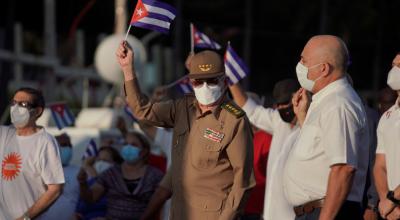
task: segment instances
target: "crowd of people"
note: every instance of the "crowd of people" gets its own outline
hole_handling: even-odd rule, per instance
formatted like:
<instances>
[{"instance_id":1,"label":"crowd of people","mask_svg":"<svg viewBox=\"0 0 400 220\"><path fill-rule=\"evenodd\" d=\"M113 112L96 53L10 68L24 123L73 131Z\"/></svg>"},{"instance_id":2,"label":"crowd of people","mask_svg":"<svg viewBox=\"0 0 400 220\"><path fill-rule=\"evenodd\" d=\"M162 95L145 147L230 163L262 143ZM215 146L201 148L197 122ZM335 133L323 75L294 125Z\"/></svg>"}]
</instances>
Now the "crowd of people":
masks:
<instances>
[{"instance_id":1,"label":"crowd of people","mask_svg":"<svg viewBox=\"0 0 400 220\"><path fill-rule=\"evenodd\" d=\"M348 68L349 53L345 44L338 36L321 35L310 38L302 51L293 78L282 79L275 84L272 94L274 105L265 107L259 95L245 91L239 83L231 84L226 77L223 59L216 51L206 50L190 54L186 61L187 75L194 92L180 97L167 97L163 88L156 91L151 99L141 91L135 70L133 50L126 41L121 42L115 54L123 73L126 101L140 125L140 129L120 124L123 140L118 143L104 142L96 156L84 158L80 167L70 164L74 148L68 135L51 136L44 128L35 124L45 108L45 101L40 91L30 88L21 88L14 93L10 111L12 126L0 126L0 151L1 167L0 190L0 219L13 220L41 219L90 220L112 219L119 220L156 220L160 219L183 220L357 220L400 219L400 160L397 140L400 136L400 52L395 56L387 80L388 87L380 91L376 110L369 106L355 90ZM161 161L152 152L154 148L162 149L165 159Z\"/></svg>"}]
</instances>

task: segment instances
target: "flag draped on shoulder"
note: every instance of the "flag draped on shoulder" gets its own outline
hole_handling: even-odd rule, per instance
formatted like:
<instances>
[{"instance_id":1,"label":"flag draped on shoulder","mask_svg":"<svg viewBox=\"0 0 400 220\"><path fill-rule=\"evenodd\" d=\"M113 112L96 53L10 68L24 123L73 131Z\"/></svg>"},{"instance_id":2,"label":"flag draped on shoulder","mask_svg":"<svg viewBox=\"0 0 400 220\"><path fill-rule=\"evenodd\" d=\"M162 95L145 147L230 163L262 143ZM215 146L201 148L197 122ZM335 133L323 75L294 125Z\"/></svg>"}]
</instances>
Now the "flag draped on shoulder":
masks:
<instances>
[{"instance_id":1,"label":"flag draped on shoulder","mask_svg":"<svg viewBox=\"0 0 400 220\"><path fill-rule=\"evenodd\" d=\"M192 23L191 25L191 29L192 43L193 47L198 48L206 48L215 49L217 50L221 48L221 46L206 35L203 33L197 30L197 29Z\"/></svg>"},{"instance_id":2,"label":"flag draped on shoulder","mask_svg":"<svg viewBox=\"0 0 400 220\"><path fill-rule=\"evenodd\" d=\"M74 123L75 119L72 113L66 104L62 103L56 103L58 104L53 104L49 106L53 118L59 130L60 130L65 127L72 125Z\"/></svg>"},{"instance_id":3,"label":"flag draped on shoulder","mask_svg":"<svg viewBox=\"0 0 400 220\"><path fill-rule=\"evenodd\" d=\"M235 84L248 75L249 75L249 69L242 59L238 56L229 43L228 45L225 54L224 58L225 68L226 75L227 75L231 84Z\"/></svg>"},{"instance_id":4,"label":"flag draped on shoulder","mask_svg":"<svg viewBox=\"0 0 400 220\"><path fill-rule=\"evenodd\" d=\"M89 157L97 156L98 154L98 150L97 145L94 139L91 139L87 145L86 150L82 158L82 160L83 160Z\"/></svg>"},{"instance_id":5,"label":"flag draped on shoulder","mask_svg":"<svg viewBox=\"0 0 400 220\"><path fill-rule=\"evenodd\" d=\"M133 26L152 30L167 34L169 33L171 22L175 19L177 12L175 8L170 5L160 1L154 0L138 0L137 4L132 17L130 24Z\"/></svg>"}]
</instances>

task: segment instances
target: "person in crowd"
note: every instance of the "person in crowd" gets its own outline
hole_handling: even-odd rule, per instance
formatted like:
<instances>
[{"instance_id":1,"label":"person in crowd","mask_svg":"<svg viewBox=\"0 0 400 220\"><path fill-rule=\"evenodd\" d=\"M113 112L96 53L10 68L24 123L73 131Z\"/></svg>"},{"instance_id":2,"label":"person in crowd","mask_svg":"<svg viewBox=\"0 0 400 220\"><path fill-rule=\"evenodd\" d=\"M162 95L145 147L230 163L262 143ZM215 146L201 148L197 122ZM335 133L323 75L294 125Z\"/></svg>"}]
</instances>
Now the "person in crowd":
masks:
<instances>
[{"instance_id":1,"label":"person in crowd","mask_svg":"<svg viewBox=\"0 0 400 220\"><path fill-rule=\"evenodd\" d=\"M379 196L380 201L379 204L379 210L381 217L389 219L400 219L400 162L399 158L400 154L399 148L400 120L400 100L398 97L396 103L383 114L379 122L377 133L378 140L374 170L375 183ZM398 53L393 60L392 67L388 75L387 82L390 88L397 92L398 96L400 96L400 53Z\"/></svg>"},{"instance_id":2,"label":"person in crowd","mask_svg":"<svg viewBox=\"0 0 400 220\"><path fill-rule=\"evenodd\" d=\"M120 154L124 161L121 165L115 165L102 173L97 178L96 182L90 188L87 183L87 176L86 172L81 172L78 176L78 180L80 184L80 197L87 202L96 202L105 194L107 201L107 208L106 219L125 220L139 219L144 212L152 196L163 176L162 172L158 169L147 164L150 149L150 145L146 138L141 134L137 132L129 132L126 136L126 144L120 150Z\"/></svg>"},{"instance_id":3,"label":"person in crowd","mask_svg":"<svg viewBox=\"0 0 400 220\"><path fill-rule=\"evenodd\" d=\"M381 115L383 114L391 107L395 104L397 97L397 93L389 87L386 87L379 91L378 100L378 108L379 112Z\"/></svg>"},{"instance_id":4,"label":"person in crowd","mask_svg":"<svg viewBox=\"0 0 400 220\"><path fill-rule=\"evenodd\" d=\"M95 157L90 157L86 158L83 162L82 169L88 174L87 184L89 188L96 183L97 177L115 165L120 165L123 160L120 155L118 151L112 147L108 146L104 146L99 149L98 155ZM107 204L107 200L105 194L94 203L88 203L79 198L79 200L76 207L74 220L91 220L96 219L96 220L104 218L106 215ZM79 196L79 187L78 189L78 198Z\"/></svg>"},{"instance_id":5,"label":"person in crowd","mask_svg":"<svg viewBox=\"0 0 400 220\"><path fill-rule=\"evenodd\" d=\"M264 203L263 218L267 220L272 219L290 220L295 217L293 208L285 198L283 189L282 180L283 165L287 157L292 145L288 143L293 139L288 137L295 135L299 129L291 102L292 96L300 87L297 81L293 79L285 79L276 83L273 89L273 94L275 109L271 108L265 108L261 105L257 105L253 99L249 98L239 84L235 84L229 87L235 102L243 108L249 118L250 122L255 126L273 135L269 153L268 163L266 169L267 180Z\"/></svg>"},{"instance_id":6,"label":"person in crowd","mask_svg":"<svg viewBox=\"0 0 400 220\"><path fill-rule=\"evenodd\" d=\"M76 177L79 171L79 167L69 164L72 158L73 152L71 141L69 136L65 133L64 133L55 137L58 143L65 178L65 182L62 193L59 197L51 206L46 213L46 218L48 219L67 220L71 220L74 216L76 206L78 202L79 196L79 186ZM62 215L59 214L62 213Z\"/></svg>"},{"instance_id":7,"label":"person in crowd","mask_svg":"<svg viewBox=\"0 0 400 220\"><path fill-rule=\"evenodd\" d=\"M43 213L58 197L61 193L64 182L64 175L57 143L53 136L46 132L44 128L37 125L36 122L43 112L45 105L44 97L40 91L32 88L20 88L15 93L11 102L10 114L12 126L0 126L0 150L1 168L0 191L0 203L3 210L14 219L47 219Z\"/></svg>"},{"instance_id":8,"label":"person in crowd","mask_svg":"<svg viewBox=\"0 0 400 220\"><path fill-rule=\"evenodd\" d=\"M255 184L253 172L253 152L252 137L250 125L242 110L229 100L226 94L227 84L222 56L213 51L206 50L195 54L191 59L189 75L190 81L194 89L195 97L189 95L179 99L155 103L145 98L139 87L133 63L133 52L128 42L122 42L116 53L118 61L124 74L126 92L128 103L134 114L140 120L144 120L156 126L173 128L174 132L172 152L172 165L160 185L145 214L142 219L153 219L152 214L159 210L166 200L172 196L170 219L174 220L221 219L235 219L243 208L248 192Z\"/></svg>"},{"instance_id":9,"label":"person in crowd","mask_svg":"<svg viewBox=\"0 0 400 220\"><path fill-rule=\"evenodd\" d=\"M302 87L294 96L292 101L297 118L301 127L299 135L286 162L283 177L284 188L286 197L293 207L296 215L296 220L306 219L311 220L317 219L321 220L344 219L361 220L363 216L361 206L368 165L368 149L369 143L368 124L363 103L346 78L348 59L348 51L343 41L339 37L328 35L313 36L305 46L301 54L301 58L296 67L297 77ZM306 91L313 93L311 105Z\"/></svg>"},{"instance_id":10,"label":"person in crowd","mask_svg":"<svg viewBox=\"0 0 400 220\"><path fill-rule=\"evenodd\" d=\"M261 220L264 206L264 199L266 183L266 174L267 164L272 136L268 133L252 125L252 128L254 136L253 138L254 152L253 168L256 181L256 186L252 190L244 210L244 214L241 218L241 220ZM252 98L258 105L262 105L262 101L258 95L247 91L246 95Z\"/></svg>"}]
</instances>

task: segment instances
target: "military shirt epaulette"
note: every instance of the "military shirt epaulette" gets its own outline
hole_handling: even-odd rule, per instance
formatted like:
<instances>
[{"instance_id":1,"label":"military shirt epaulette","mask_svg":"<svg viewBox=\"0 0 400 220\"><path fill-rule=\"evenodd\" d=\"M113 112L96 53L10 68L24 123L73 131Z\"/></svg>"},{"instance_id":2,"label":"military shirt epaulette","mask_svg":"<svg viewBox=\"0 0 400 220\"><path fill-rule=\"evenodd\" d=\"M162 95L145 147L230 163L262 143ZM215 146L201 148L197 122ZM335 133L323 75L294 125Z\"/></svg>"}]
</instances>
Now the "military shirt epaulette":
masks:
<instances>
[{"instance_id":1,"label":"military shirt epaulette","mask_svg":"<svg viewBox=\"0 0 400 220\"><path fill-rule=\"evenodd\" d=\"M243 110L236 106L232 104L228 103L224 103L221 105L221 109L222 108L226 110L235 116L237 117L235 118L239 118L245 115L245 112Z\"/></svg>"}]
</instances>

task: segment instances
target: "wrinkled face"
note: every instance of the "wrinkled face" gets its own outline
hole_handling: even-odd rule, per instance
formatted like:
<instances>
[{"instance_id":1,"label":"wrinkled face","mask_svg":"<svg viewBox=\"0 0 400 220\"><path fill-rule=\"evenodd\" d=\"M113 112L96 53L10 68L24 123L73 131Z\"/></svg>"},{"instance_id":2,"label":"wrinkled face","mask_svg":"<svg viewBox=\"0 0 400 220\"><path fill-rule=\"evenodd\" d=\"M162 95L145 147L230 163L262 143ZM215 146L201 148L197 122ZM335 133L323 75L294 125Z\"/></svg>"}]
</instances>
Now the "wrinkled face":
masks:
<instances>
[{"instance_id":1,"label":"wrinkled face","mask_svg":"<svg viewBox=\"0 0 400 220\"><path fill-rule=\"evenodd\" d=\"M316 56L314 56L313 50L315 50L314 46L313 46L312 42L308 42L304 48L301 54L301 58L300 61L304 66L308 67L308 73L307 78L314 81L319 77L321 72L320 67L322 67L317 65L322 63L320 61Z\"/></svg>"}]
</instances>

